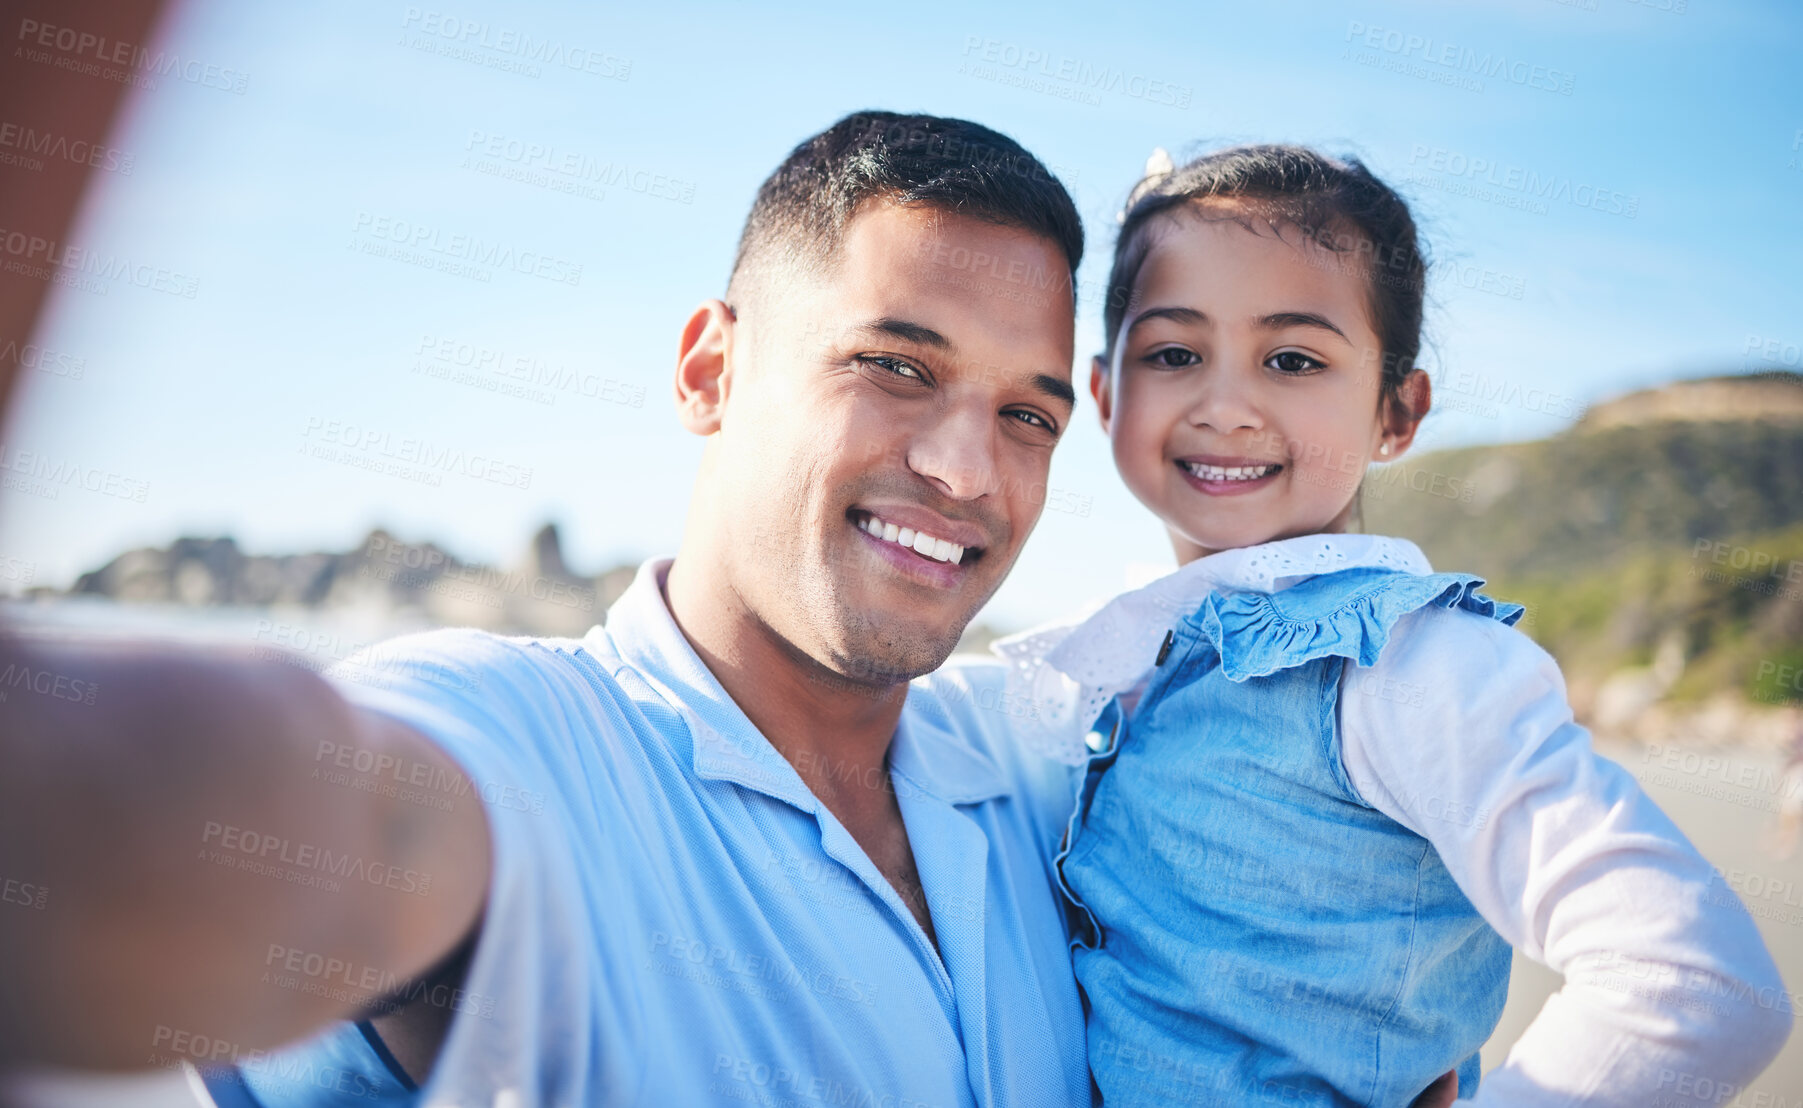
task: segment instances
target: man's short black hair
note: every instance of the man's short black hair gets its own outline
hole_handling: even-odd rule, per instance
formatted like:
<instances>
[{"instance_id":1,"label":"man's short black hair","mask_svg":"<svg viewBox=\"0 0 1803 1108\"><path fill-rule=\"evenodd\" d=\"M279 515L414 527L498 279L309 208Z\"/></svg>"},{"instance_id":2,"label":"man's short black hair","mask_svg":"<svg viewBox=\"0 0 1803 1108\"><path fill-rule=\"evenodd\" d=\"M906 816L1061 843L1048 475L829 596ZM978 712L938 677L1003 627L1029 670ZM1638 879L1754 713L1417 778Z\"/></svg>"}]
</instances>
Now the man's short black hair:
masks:
<instances>
[{"instance_id":1,"label":"man's short black hair","mask_svg":"<svg viewBox=\"0 0 1803 1108\"><path fill-rule=\"evenodd\" d=\"M1061 183L1042 163L1012 139L979 124L959 119L869 110L853 113L797 146L760 187L742 234L726 297L739 310L754 286L786 272L811 274L830 269L842 245L845 229L860 205L871 198L938 209L1032 232L1058 244L1074 273L1083 255L1083 229L1075 206Z\"/></svg>"}]
</instances>

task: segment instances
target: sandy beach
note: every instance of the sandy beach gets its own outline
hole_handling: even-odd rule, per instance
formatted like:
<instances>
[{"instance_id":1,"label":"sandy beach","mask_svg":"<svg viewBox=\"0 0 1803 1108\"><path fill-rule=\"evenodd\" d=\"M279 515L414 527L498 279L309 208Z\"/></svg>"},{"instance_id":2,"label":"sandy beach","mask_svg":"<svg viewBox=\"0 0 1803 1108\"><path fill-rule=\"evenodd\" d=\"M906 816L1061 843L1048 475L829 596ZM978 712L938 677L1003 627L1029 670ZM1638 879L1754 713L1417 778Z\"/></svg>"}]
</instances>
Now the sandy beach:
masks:
<instances>
[{"instance_id":1,"label":"sandy beach","mask_svg":"<svg viewBox=\"0 0 1803 1108\"><path fill-rule=\"evenodd\" d=\"M1783 976L1795 1008L1803 991L1803 843L1788 859L1779 859L1775 840L1776 812L1782 791L1780 755L1773 750L1724 747L1676 748L1598 741L1597 750L1626 767L1720 873L1717 895L1732 891L1748 904ZM1517 953L1508 1001L1502 1020L1482 1056L1485 1072L1499 1064L1546 998L1561 985L1559 975ZM1776 1062L1754 1083L1714 1102L1737 1108L1803 1108L1803 1040L1795 1034ZM1674 1097L1673 1104L1701 1102Z\"/></svg>"}]
</instances>

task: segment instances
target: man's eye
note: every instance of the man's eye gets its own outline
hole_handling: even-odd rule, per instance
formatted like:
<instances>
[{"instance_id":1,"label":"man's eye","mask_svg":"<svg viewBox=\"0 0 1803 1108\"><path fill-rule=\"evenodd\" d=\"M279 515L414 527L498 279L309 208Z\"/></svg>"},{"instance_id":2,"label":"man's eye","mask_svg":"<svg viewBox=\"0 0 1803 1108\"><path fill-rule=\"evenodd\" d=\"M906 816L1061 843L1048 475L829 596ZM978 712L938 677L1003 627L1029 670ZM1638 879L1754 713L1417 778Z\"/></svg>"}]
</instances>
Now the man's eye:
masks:
<instances>
[{"instance_id":1,"label":"man's eye","mask_svg":"<svg viewBox=\"0 0 1803 1108\"><path fill-rule=\"evenodd\" d=\"M1196 364L1201 358L1194 352L1181 347L1169 347L1157 351L1147 356L1145 360L1157 366L1165 368L1181 368Z\"/></svg>"},{"instance_id":2,"label":"man's eye","mask_svg":"<svg viewBox=\"0 0 1803 1108\"><path fill-rule=\"evenodd\" d=\"M917 368L906 362L899 359L882 356L865 355L858 359L868 364L874 365L895 376L907 379L925 381L925 376Z\"/></svg>"},{"instance_id":3,"label":"man's eye","mask_svg":"<svg viewBox=\"0 0 1803 1108\"><path fill-rule=\"evenodd\" d=\"M1285 374L1298 375L1324 368L1324 363L1297 351L1280 351L1267 360L1266 365Z\"/></svg>"},{"instance_id":4,"label":"man's eye","mask_svg":"<svg viewBox=\"0 0 1803 1108\"><path fill-rule=\"evenodd\" d=\"M1028 426L1040 428L1049 432L1056 433L1056 427L1044 417L1029 410L1012 409L1005 412L1006 416L1017 420Z\"/></svg>"}]
</instances>

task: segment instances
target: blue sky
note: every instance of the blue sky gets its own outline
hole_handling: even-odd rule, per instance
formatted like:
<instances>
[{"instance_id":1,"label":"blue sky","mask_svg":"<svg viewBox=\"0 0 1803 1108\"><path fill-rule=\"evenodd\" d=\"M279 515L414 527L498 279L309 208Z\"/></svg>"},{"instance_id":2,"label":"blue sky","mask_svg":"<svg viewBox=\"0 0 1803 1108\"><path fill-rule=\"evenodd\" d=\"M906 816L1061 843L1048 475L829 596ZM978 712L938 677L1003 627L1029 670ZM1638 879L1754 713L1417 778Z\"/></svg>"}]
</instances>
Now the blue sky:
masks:
<instances>
[{"instance_id":1,"label":"blue sky","mask_svg":"<svg viewBox=\"0 0 1803 1108\"><path fill-rule=\"evenodd\" d=\"M58 291L40 341L81 373L26 372L0 461L80 469L86 482L0 491L0 555L59 585L125 547L230 532L255 552L345 547L378 524L486 561L511 562L540 522L559 522L572 563L588 571L676 548L700 444L677 427L668 392L679 327L697 302L721 294L738 229L756 186L794 143L846 112L867 106L965 115L1015 136L1064 177L1090 227L1086 284L1105 272L1116 210L1154 145L1182 154L1233 141L1297 140L1360 156L1410 197L1439 263L1429 312L1430 361L1443 404L1424 429L1424 447L1535 437L1563 430L1583 403L1685 375L1799 363L1803 310L1796 270L1803 244L1803 15L1785 4L1707 0L1496 0L1484 3L1196 3L1135 5L1125 20L1101 6L789 4L780 15L760 6L332 2L271 6L201 0L172 18L162 48L244 77L242 92L167 75L134 99L113 143L132 171L101 173L72 241L165 287L102 275ZM1048 511L989 618L1016 627L1119 587L1127 567L1170 560L1159 525L1120 486L1086 397L1052 468L1065 511ZM377 472L420 441L482 459L453 472ZM1092 296L1079 309L1079 358L1099 346L1099 312ZM443 272L497 249L519 263ZM396 239L419 239L415 260L395 257Z\"/></svg>"}]
</instances>

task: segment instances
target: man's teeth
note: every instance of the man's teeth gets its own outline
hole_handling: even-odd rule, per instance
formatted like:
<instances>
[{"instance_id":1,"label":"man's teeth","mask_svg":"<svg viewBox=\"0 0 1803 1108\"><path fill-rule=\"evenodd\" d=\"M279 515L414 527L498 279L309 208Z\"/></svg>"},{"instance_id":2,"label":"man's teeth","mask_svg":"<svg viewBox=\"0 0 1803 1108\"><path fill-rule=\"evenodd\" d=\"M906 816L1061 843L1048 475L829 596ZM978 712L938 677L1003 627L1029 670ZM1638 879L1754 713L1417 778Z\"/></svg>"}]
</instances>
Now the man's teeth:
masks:
<instances>
[{"instance_id":1,"label":"man's teeth","mask_svg":"<svg viewBox=\"0 0 1803 1108\"><path fill-rule=\"evenodd\" d=\"M863 515L858 523L859 528L874 537L909 548L922 555L938 561L959 564L965 552L965 547L915 530L882 521L873 516Z\"/></svg>"},{"instance_id":2,"label":"man's teeth","mask_svg":"<svg viewBox=\"0 0 1803 1108\"><path fill-rule=\"evenodd\" d=\"M1200 463L1184 462L1183 464L1188 471L1200 479L1217 481L1228 480L1250 480L1265 476L1281 467L1274 465L1239 467L1227 467L1213 466Z\"/></svg>"}]
</instances>

